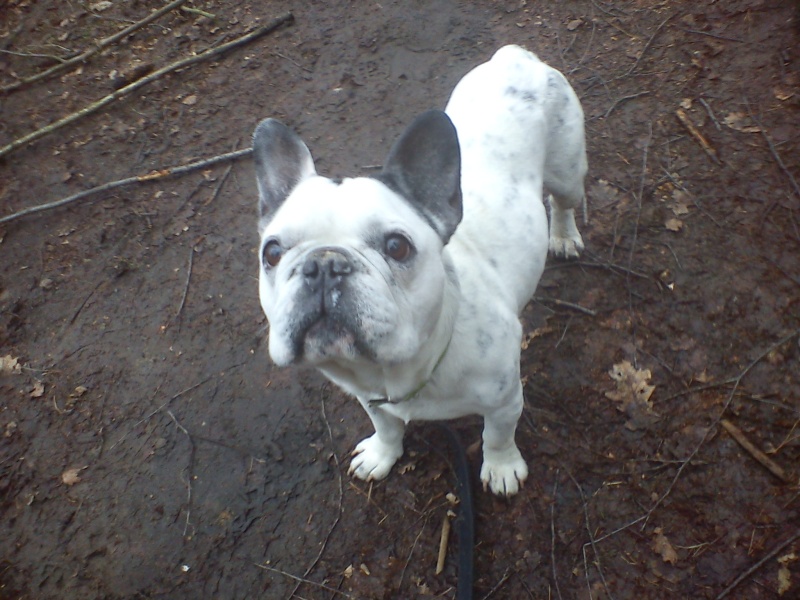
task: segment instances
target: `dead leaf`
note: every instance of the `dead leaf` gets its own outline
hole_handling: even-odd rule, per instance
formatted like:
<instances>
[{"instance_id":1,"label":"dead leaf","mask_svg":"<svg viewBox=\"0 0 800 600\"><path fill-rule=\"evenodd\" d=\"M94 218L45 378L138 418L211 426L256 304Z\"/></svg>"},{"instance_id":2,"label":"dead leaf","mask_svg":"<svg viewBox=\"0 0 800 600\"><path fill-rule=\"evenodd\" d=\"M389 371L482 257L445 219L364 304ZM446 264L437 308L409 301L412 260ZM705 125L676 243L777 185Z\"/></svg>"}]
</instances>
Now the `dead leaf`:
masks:
<instances>
[{"instance_id":1,"label":"dead leaf","mask_svg":"<svg viewBox=\"0 0 800 600\"><path fill-rule=\"evenodd\" d=\"M576 19L571 21L567 24L567 28L570 32L575 30L583 24L583 20L581 19Z\"/></svg>"},{"instance_id":2,"label":"dead leaf","mask_svg":"<svg viewBox=\"0 0 800 600\"><path fill-rule=\"evenodd\" d=\"M678 557L677 553L663 532L662 528L656 528L654 531L656 535L655 539L652 545L652 550L660 555L663 561L674 565L678 562Z\"/></svg>"},{"instance_id":3,"label":"dead leaf","mask_svg":"<svg viewBox=\"0 0 800 600\"><path fill-rule=\"evenodd\" d=\"M754 126L748 116L741 112L730 112L722 121L729 127L737 131L749 133L757 133L761 131L760 127Z\"/></svg>"},{"instance_id":4,"label":"dead leaf","mask_svg":"<svg viewBox=\"0 0 800 600\"><path fill-rule=\"evenodd\" d=\"M95 12L100 12L104 11L113 6L113 2L107 0L103 0L92 4L88 7Z\"/></svg>"},{"instance_id":5,"label":"dead leaf","mask_svg":"<svg viewBox=\"0 0 800 600\"><path fill-rule=\"evenodd\" d=\"M197 102L197 96L193 94L191 95L186 97L182 102L182 104L189 106L194 106Z\"/></svg>"},{"instance_id":6,"label":"dead leaf","mask_svg":"<svg viewBox=\"0 0 800 600\"><path fill-rule=\"evenodd\" d=\"M10 355L7 355L0 357L0 373L5 374L19 374L21 371L21 366L17 358L15 358Z\"/></svg>"},{"instance_id":7,"label":"dead leaf","mask_svg":"<svg viewBox=\"0 0 800 600\"><path fill-rule=\"evenodd\" d=\"M78 398L83 396L88 392L88 388L84 386L77 386L72 394L70 394L70 397Z\"/></svg>"},{"instance_id":8,"label":"dead leaf","mask_svg":"<svg viewBox=\"0 0 800 600\"><path fill-rule=\"evenodd\" d=\"M691 109L693 103L692 99L688 98L684 98L680 103L681 108L687 110Z\"/></svg>"},{"instance_id":9,"label":"dead leaf","mask_svg":"<svg viewBox=\"0 0 800 600\"><path fill-rule=\"evenodd\" d=\"M81 481L79 473L87 467L77 467L75 468L68 469L61 474L62 482L66 485L71 486Z\"/></svg>"},{"instance_id":10,"label":"dead leaf","mask_svg":"<svg viewBox=\"0 0 800 600\"><path fill-rule=\"evenodd\" d=\"M783 87L779 86L773 89L773 91L775 98L781 101L785 101L788 100L794 96L794 92L788 88Z\"/></svg>"},{"instance_id":11,"label":"dead leaf","mask_svg":"<svg viewBox=\"0 0 800 600\"><path fill-rule=\"evenodd\" d=\"M633 367L629 361L624 361L613 366L608 375L616 382L617 390L605 392L606 397L619 403L618 409L630 418L626 423L627 428L634 431L639 429L646 428L657 420L658 416L653 413L650 398L655 388L647 382L652 377L649 369L640 370Z\"/></svg>"},{"instance_id":12,"label":"dead leaf","mask_svg":"<svg viewBox=\"0 0 800 600\"><path fill-rule=\"evenodd\" d=\"M668 230L675 232L679 232L683 227L683 222L676 218L671 218L666 221L665 226Z\"/></svg>"},{"instance_id":13,"label":"dead leaf","mask_svg":"<svg viewBox=\"0 0 800 600\"><path fill-rule=\"evenodd\" d=\"M798 560L798 555L793 552L776 559L780 565L778 573L778 593L782 596L791 589L792 585L791 576L791 572L788 567L789 563Z\"/></svg>"},{"instance_id":14,"label":"dead leaf","mask_svg":"<svg viewBox=\"0 0 800 600\"><path fill-rule=\"evenodd\" d=\"M43 396L45 391L44 384L40 381L36 381L31 392L28 394L32 398L39 398Z\"/></svg>"}]
</instances>

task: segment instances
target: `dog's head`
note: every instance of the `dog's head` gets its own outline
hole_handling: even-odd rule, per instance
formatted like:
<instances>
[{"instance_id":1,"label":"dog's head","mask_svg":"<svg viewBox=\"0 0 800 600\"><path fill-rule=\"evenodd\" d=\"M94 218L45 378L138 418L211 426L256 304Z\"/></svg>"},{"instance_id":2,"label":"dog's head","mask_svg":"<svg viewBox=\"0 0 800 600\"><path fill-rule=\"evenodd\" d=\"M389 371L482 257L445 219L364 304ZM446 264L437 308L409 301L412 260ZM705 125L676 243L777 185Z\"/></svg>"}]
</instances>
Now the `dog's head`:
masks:
<instances>
[{"instance_id":1,"label":"dog's head","mask_svg":"<svg viewBox=\"0 0 800 600\"><path fill-rule=\"evenodd\" d=\"M419 354L441 316L446 282L451 277L442 251L461 220L460 153L455 128L444 112L430 111L417 118L394 144L378 176L336 180L317 175L308 146L291 130L272 118L260 123L254 133L253 148L260 199L260 303L270 323L269 352L279 366L301 361L318 366L367 362L395 366Z\"/></svg>"}]
</instances>

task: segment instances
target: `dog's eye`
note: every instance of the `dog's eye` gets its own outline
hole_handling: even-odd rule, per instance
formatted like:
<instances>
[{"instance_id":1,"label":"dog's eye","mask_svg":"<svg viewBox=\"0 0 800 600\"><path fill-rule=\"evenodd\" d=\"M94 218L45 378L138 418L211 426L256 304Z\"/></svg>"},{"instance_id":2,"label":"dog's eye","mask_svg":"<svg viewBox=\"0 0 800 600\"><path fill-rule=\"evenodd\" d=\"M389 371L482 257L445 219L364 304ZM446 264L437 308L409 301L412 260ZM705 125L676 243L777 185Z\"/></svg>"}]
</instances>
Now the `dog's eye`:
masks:
<instances>
[{"instance_id":1,"label":"dog's eye","mask_svg":"<svg viewBox=\"0 0 800 600\"><path fill-rule=\"evenodd\" d=\"M283 256L284 250L278 241L273 239L267 242L264 247L262 253L262 259L264 264L273 267L277 266Z\"/></svg>"},{"instance_id":2,"label":"dog's eye","mask_svg":"<svg viewBox=\"0 0 800 600\"><path fill-rule=\"evenodd\" d=\"M412 255L412 246L408 239L399 234L392 234L387 236L384 243L384 250L386 255L395 261L402 262L406 261Z\"/></svg>"}]
</instances>

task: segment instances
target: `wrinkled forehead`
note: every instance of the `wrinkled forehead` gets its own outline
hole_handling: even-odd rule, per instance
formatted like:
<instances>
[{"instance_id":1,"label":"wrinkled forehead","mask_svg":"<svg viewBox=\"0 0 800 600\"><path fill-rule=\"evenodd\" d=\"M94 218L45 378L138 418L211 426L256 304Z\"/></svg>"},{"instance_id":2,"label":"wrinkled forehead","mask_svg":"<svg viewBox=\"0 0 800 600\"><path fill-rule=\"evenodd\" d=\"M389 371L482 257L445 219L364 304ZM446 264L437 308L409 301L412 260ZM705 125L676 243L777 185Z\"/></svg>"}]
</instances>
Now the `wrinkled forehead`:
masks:
<instances>
[{"instance_id":1,"label":"wrinkled forehead","mask_svg":"<svg viewBox=\"0 0 800 600\"><path fill-rule=\"evenodd\" d=\"M346 179L340 182L323 177L310 177L299 184L273 216L264 219L260 225L262 236L293 234L305 238L312 237L322 239L328 235L337 237L347 233L361 235L366 230L375 228L386 229L394 227L417 230L427 226L416 211L401 197L379 181L369 178Z\"/></svg>"}]
</instances>

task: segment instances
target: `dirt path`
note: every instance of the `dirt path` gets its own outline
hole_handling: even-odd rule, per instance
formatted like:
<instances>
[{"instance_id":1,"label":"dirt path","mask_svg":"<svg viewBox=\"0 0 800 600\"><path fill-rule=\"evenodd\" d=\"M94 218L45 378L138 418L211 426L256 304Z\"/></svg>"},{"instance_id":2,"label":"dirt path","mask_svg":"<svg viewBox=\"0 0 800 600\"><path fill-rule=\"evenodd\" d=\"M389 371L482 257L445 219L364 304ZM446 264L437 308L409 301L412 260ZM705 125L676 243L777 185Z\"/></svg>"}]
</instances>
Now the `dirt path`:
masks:
<instances>
[{"instance_id":1,"label":"dirt path","mask_svg":"<svg viewBox=\"0 0 800 600\"><path fill-rule=\"evenodd\" d=\"M370 173L404 125L425 108L442 107L456 80L506 42L525 45L568 76L585 105L590 162L587 252L578 263L552 262L524 318L530 344L522 355L527 407L517 436L532 473L523 493L506 503L476 490L476 598L791 598L800 595L800 187L800 28L795 4L776 0L699 1L435 2L264 3L222 0L191 2L55 77L0 95L0 146L79 109L141 75L244 34L291 9L295 22L225 55L158 79L99 112L0 158L0 217L105 183L247 147L257 120L274 115L296 128L310 145L320 170L331 175ZM457 574L454 539L443 574L434 575L441 524L455 483L447 444L433 426L411 427L405 456L388 479L371 487L346 476L347 454L370 427L359 406L309 370L273 370L268 361L256 283L255 185L250 160L245 158L180 177L132 185L0 226L0 598L371 598L454 597ZM0 27L0 87L56 64L46 57L84 50L164 5L158 2L36 2L9 0ZM773 474L733 439L731 424L784 473ZM470 418L455 424L464 444L474 450L481 424ZM469 452L476 480L480 456Z\"/></svg>"}]
</instances>

